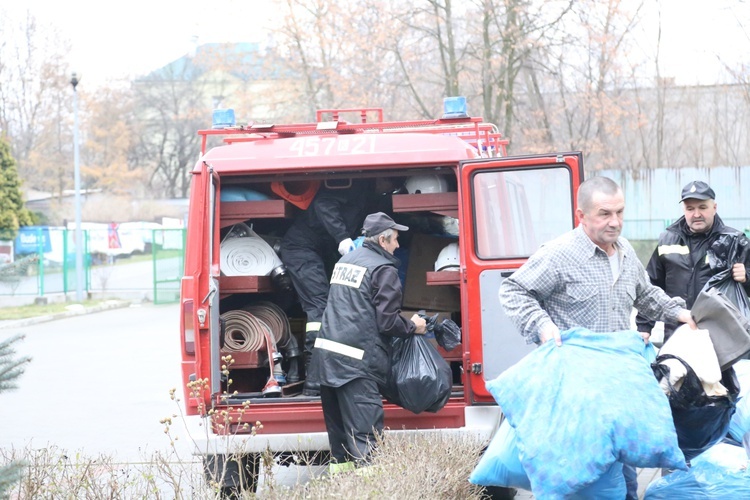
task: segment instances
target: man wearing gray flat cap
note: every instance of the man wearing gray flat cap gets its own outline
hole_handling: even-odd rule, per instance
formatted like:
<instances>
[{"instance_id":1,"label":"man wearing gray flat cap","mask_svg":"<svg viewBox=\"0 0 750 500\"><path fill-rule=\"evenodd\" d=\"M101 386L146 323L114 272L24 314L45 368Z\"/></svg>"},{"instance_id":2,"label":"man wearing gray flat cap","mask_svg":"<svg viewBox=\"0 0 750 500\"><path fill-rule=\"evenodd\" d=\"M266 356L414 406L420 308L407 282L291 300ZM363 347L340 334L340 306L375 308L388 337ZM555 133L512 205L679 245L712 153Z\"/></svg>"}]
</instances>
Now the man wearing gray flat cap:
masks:
<instances>
[{"instance_id":1,"label":"man wearing gray flat cap","mask_svg":"<svg viewBox=\"0 0 750 500\"><path fill-rule=\"evenodd\" d=\"M407 231L408 227L397 223L385 213L378 212L366 216L363 226L365 240L362 246L343 256L333 270L327 304L323 314L321 331L315 342L311 364L311 376L320 386L321 400L332 457L330 471L334 473L367 464L375 441L375 434L383 431L383 404L378 385L385 386L390 363L391 338L426 333L426 321L415 314L410 320L401 316L402 291L397 269L400 262L392 255L399 246L398 239L399 232Z\"/></svg>"},{"instance_id":2,"label":"man wearing gray flat cap","mask_svg":"<svg viewBox=\"0 0 750 500\"><path fill-rule=\"evenodd\" d=\"M746 239L743 233L724 224L717 212L716 192L704 181L694 181L685 185L681 193L680 202L683 206L683 216L670 226L660 235L657 246L646 268L647 272L652 283L661 288L671 297L681 297L686 301L687 307L691 309L700 292L711 277L719 271L711 269L707 253L722 235L729 235L739 238ZM743 285L744 291L750 295L750 277L748 273L750 262L736 262L732 267L732 278ZM636 322L640 332L650 333L655 323L638 315ZM678 325L665 323L664 334L665 341L670 337Z\"/></svg>"}]
</instances>

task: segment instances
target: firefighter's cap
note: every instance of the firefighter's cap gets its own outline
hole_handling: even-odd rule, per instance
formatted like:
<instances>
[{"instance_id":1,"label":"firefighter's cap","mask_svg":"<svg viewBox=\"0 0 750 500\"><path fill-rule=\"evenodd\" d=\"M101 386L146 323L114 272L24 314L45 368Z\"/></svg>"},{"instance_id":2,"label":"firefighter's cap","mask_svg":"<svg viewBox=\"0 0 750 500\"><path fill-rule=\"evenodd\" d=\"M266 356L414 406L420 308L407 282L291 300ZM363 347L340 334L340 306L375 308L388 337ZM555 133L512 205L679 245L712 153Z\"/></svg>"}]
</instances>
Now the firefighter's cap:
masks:
<instances>
[{"instance_id":1,"label":"firefighter's cap","mask_svg":"<svg viewBox=\"0 0 750 500\"><path fill-rule=\"evenodd\" d=\"M376 212L378 213L369 214L364 221L363 228L365 236L374 236L379 234L388 229L395 229L399 231L408 231L409 227L398 224L389 216L382 212Z\"/></svg>"},{"instance_id":2,"label":"firefighter's cap","mask_svg":"<svg viewBox=\"0 0 750 500\"><path fill-rule=\"evenodd\" d=\"M702 181L693 181L685 186L682 191L680 202L682 202L688 199L696 199L700 200L715 199L715 193L711 187L706 183Z\"/></svg>"}]
</instances>

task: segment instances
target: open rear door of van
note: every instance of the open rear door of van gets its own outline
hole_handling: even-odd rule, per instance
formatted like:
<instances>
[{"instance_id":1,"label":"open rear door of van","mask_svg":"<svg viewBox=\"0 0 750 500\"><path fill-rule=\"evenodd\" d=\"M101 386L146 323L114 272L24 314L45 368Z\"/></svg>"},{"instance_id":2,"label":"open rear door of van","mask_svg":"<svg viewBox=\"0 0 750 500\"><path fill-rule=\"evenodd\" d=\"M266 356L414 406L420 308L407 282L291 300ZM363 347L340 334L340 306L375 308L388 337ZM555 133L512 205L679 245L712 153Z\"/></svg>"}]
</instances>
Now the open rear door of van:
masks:
<instances>
[{"instance_id":1,"label":"open rear door of van","mask_svg":"<svg viewBox=\"0 0 750 500\"><path fill-rule=\"evenodd\" d=\"M578 186L583 181L583 164L581 152L462 161L460 167L462 215L461 226L463 280L466 284L462 307L463 331L468 333L468 370L467 395L471 403L492 402L492 398L486 389L485 382L493 379L536 347L526 344L524 338L503 311L498 296L500 284L517 269L545 242L551 240L575 227L575 198Z\"/></svg>"}]
</instances>

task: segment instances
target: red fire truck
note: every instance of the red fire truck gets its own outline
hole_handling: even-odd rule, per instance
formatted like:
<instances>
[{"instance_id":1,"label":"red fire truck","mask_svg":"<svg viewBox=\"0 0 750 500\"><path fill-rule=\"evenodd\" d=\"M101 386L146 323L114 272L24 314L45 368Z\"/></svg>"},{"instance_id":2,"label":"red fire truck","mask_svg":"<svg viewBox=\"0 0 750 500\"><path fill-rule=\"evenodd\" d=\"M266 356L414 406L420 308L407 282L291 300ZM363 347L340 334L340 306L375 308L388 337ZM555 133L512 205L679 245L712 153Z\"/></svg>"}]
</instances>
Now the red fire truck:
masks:
<instances>
[{"instance_id":1,"label":"red fire truck","mask_svg":"<svg viewBox=\"0 0 750 500\"><path fill-rule=\"evenodd\" d=\"M291 369L286 349L304 344L305 316L284 277L283 264L273 248L321 184L335 188L357 179L386 180L393 189L380 194L379 201L396 221L411 226L400 238L404 295L403 313L409 317L417 309L451 319L461 327L462 343L450 352L437 348L453 369L453 392L445 407L435 413L414 414L393 404L385 403L385 426L392 432L470 433L489 441L502 415L484 385L531 350L498 304L499 284L544 242L575 227L575 194L583 176L582 156L577 152L507 157L505 140L493 125L454 109L441 119L403 122L384 122L381 108L318 111L316 123L234 125L231 118L217 128L198 131L202 140L201 156L193 169L184 275L181 286L181 350L186 412L209 417L211 433L197 448L208 464L227 463L226 457L240 457L238 470L246 484L255 485L260 453L270 449L281 459L320 456L329 447L319 398L304 396L299 382L283 384L283 373ZM445 247L457 242L458 252L447 267L436 262ZM246 238L245 254L231 258L229 243ZM332 263L339 257L334 248Z\"/></svg>"}]
</instances>

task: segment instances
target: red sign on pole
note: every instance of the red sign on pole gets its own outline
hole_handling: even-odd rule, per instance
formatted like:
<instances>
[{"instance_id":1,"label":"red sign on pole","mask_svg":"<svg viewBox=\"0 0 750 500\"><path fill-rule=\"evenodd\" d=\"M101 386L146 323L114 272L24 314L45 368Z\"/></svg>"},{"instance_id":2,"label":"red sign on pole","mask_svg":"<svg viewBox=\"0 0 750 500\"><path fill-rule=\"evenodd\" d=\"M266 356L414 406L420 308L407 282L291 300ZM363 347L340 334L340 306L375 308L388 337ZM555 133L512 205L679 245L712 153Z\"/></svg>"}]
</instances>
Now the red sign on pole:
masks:
<instances>
[{"instance_id":1,"label":"red sign on pole","mask_svg":"<svg viewBox=\"0 0 750 500\"><path fill-rule=\"evenodd\" d=\"M113 249L121 249L121 244L118 232L118 224L114 223L110 223L108 227L108 248Z\"/></svg>"}]
</instances>

